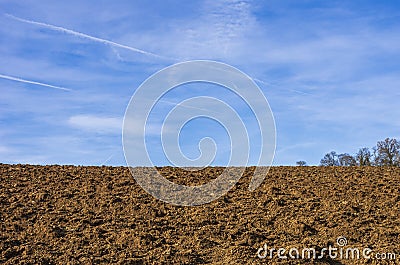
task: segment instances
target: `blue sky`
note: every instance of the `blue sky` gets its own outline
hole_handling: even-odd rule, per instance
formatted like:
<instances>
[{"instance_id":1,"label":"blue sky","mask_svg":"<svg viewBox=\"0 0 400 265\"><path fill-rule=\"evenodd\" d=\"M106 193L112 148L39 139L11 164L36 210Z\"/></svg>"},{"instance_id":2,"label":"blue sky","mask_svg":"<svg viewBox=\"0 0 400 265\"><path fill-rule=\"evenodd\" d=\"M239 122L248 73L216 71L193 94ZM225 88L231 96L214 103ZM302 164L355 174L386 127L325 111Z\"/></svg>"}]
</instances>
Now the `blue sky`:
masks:
<instances>
[{"instance_id":1,"label":"blue sky","mask_svg":"<svg viewBox=\"0 0 400 265\"><path fill-rule=\"evenodd\" d=\"M324 154L331 151L355 153L359 147L371 147L379 140L389 137L400 138L399 100L400 96L400 3L393 1L56 1L14 1L0 0L0 148L0 163L111 165L125 165L121 141L122 121L126 107L136 88L149 76L162 68L181 61L199 59L217 60L236 67L255 79L267 98L275 117L277 136L277 146L274 165L292 165L300 159L316 165ZM181 144L189 157L196 156L198 140L205 136L214 137L220 145L216 164L223 164L226 159L227 134L218 125L206 120L200 120L187 125L182 134ZM166 102L177 102L193 95L212 93L213 89L189 86L184 92L168 95ZM150 151L163 165L156 142L151 144ZM219 96L229 99L230 95L223 93Z\"/></svg>"}]
</instances>

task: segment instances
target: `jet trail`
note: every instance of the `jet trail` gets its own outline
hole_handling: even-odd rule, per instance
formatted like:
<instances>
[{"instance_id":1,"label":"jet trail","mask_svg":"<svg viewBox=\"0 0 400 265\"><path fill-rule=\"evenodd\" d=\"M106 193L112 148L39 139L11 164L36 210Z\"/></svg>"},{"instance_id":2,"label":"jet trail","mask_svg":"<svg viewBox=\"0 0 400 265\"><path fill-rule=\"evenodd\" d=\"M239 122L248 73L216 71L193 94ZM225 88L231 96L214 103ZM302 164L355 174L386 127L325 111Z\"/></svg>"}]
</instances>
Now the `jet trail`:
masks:
<instances>
[{"instance_id":1,"label":"jet trail","mask_svg":"<svg viewBox=\"0 0 400 265\"><path fill-rule=\"evenodd\" d=\"M113 158L114 154L111 155L103 162L98 166L106 165L106 163L107 163Z\"/></svg>"},{"instance_id":2,"label":"jet trail","mask_svg":"<svg viewBox=\"0 0 400 265\"><path fill-rule=\"evenodd\" d=\"M305 92L293 89L285 89L285 88L283 89L291 92L293 92L304 95L313 96L312 94ZM255 81L263 84L269 86L277 86L272 84L271 84L264 81L256 78L251 78Z\"/></svg>"},{"instance_id":3,"label":"jet trail","mask_svg":"<svg viewBox=\"0 0 400 265\"><path fill-rule=\"evenodd\" d=\"M6 75L0 74L0 78L6 79L19 82L31 84L47 87L61 90L66 91L71 91L71 89L66 88L52 85L44 83L28 80L16 77L14 77Z\"/></svg>"},{"instance_id":4,"label":"jet trail","mask_svg":"<svg viewBox=\"0 0 400 265\"><path fill-rule=\"evenodd\" d=\"M92 36L86 34L62 27L40 22L25 19L9 14L4 14L8 17L14 20L30 24L47 28L56 31L68 34L86 39L96 42L102 43L108 45L125 49L146 55L168 60L174 60L176 59L166 57L156 54L143 50L125 45L121 44L108 40Z\"/></svg>"}]
</instances>

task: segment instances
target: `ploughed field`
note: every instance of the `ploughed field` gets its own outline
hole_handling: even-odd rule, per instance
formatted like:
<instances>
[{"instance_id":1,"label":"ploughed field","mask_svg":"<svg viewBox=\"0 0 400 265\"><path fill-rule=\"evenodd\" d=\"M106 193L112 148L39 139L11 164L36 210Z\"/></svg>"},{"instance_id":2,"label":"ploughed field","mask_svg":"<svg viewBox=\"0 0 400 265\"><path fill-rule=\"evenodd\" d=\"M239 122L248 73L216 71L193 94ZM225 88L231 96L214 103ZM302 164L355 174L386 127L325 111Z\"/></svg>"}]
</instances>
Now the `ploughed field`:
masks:
<instances>
[{"instance_id":1,"label":"ploughed field","mask_svg":"<svg viewBox=\"0 0 400 265\"><path fill-rule=\"evenodd\" d=\"M253 192L247 190L254 168L248 168L242 178L226 195L211 203L195 207L174 206L155 199L138 185L127 167L0 165L0 264L255 264L393 264L400 262L400 168L370 167L272 167L262 185ZM370 248L377 253L398 253L397 261L354 259L279 259L276 252L262 260L256 252L267 243L268 249L315 248L318 254L328 246L338 246L336 240L340 235L347 239L347 247L363 249ZM217 176L224 168L207 168L197 172L186 172L181 169L166 167L158 170L171 181L193 185L202 184Z\"/></svg>"}]
</instances>

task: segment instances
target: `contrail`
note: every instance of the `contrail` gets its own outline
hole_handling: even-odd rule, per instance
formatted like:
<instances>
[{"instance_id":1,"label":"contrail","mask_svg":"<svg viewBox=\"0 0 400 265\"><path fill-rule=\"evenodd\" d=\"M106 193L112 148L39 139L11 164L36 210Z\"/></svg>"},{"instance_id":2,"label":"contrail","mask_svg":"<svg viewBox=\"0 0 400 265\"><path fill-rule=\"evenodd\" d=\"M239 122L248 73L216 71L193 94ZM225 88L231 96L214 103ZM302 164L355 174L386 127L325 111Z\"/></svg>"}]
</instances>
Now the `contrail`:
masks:
<instances>
[{"instance_id":1,"label":"contrail","mask_svg":"<svg viewBox=\"0 0 400 265\"><path fill-rule=\"evenodd\" d=\"M16 77L14 77L6 75L0 74L0 78L11 80L24 83L32 84L46 87L53 88L66 91L71 91L71 89L66 88L52 85L44 83L42 83L34 81L24 79Z\"/></svg>"},{"instance_id":2,"label":"contrail","mask_svg":"<svg viewBox=\"0 0 400 265\"><path fill-rule=\"evenodd\" d=\"M195 109L208 112L211 110L207 109L201 108L191 106L183 105L182 102L176 103L169 101L161 99L157 101L160 102L161 102L175 106L178 106L186 108Z\"/></svg>"},{"instance_id":3,"label":"contrail","mask_svg":"<svg viewBox=\"0 0 400 265\"><path fill-rule=\"evenodd\" d=\"M312 94L305 92L293 89L283 89L285 90L293 92L300 94L311 96L312 96ZM277 86L272 84L271 84L264 81L256 78L251 78L255 81L263 84L269 86Z\"/></svg>"},{"instance_id":4,"label":"contrail","mask_svg":"<svg viewBox=\"0 0 400 265\"><path fill-rule=\"evenodd\" d=\"M102 165L106 165L106 163L107 163L113 158L114 154L113 154L109 156L105 161L100 164L100 167Z\"/></svg>"},{"instance_id":5,"label":"contrail","mask_svg":"<svg viewBox=\"0 0 400 265\"><path fill-rule=\"evenodd\" d=\"M125 45L121 44L108 40L88 35L84 33L79 32L58 26L36 21L24 19L10 14L5 14L5 16L18 21L38 26L45 27L51 29L55 31L61 32L79 37L90 40L96 42L102 43L108 45L125 49L132 51L150 56L156 57L162 59L170 60L174 60L176 59L166 57L156 54L143 50Z\"/></svg>"}]
</instances>

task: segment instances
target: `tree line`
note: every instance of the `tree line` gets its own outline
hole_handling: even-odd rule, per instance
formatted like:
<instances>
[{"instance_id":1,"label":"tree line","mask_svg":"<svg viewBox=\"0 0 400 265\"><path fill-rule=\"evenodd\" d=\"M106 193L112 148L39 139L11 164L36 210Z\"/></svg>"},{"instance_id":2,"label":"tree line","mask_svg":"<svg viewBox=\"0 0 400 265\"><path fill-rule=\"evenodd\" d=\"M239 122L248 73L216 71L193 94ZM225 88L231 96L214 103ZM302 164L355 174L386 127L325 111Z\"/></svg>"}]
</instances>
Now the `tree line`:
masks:
<instances>
[{"instance_id":1,"label":"tree line","mask_svg":"<svg viewBox=\"0 0 400 265\"><path fill-rule=\"evenodd\" d=\"M366 147L360 148L356 154L352 155L346 153L338 154L334 151L327 153L320 161L320 166L400 166L400 141L396 139L392 138L386 138L385 140L377 142L376 146L372 147L371 149ZM295 163L299 166L305 166L307 162L303 161L299 161Z\"/></svg>"}]
</instances>

